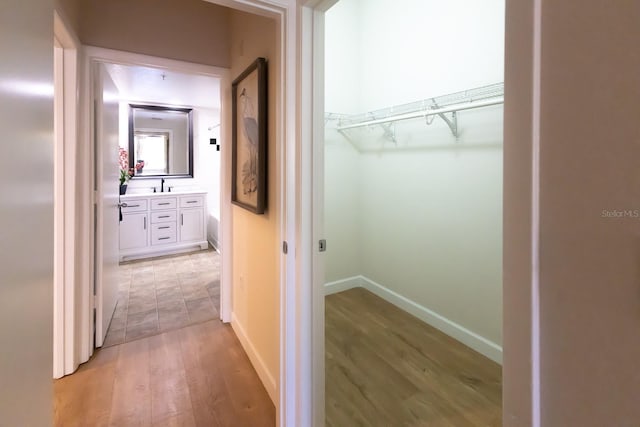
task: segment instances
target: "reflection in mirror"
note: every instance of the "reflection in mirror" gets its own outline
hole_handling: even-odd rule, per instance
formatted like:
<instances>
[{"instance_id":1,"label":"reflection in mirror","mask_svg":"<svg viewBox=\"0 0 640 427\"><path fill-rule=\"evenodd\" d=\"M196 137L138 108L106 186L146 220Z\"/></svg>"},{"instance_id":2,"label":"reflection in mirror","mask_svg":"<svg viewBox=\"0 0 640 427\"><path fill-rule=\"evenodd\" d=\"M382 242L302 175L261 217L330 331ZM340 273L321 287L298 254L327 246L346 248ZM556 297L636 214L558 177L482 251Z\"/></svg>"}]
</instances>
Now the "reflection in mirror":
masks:
<instances>
[{"instance_id":1,"label":"reflection in mirror","mask_svg":"<svg viewBox=\"0 0 640 427\"><path fill-rule=\"evenodd\" d=\"M129 149L131 160L130 166L135 172L134 178L157 177L167 176L176 177L193 177L193 152L192 109L130 104L129 120Z\"/></svg>"}]
</instances>

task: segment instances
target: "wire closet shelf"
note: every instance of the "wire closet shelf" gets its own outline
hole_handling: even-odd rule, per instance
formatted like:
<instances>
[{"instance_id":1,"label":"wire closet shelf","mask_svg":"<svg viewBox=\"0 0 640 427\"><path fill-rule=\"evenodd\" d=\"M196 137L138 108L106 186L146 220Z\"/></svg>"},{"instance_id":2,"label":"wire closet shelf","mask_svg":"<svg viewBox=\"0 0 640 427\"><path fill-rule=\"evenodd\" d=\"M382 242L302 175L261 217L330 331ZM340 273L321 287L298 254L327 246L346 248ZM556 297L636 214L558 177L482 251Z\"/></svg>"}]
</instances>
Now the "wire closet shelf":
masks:
<instances>
[{"instance_id":1,"label":"wire closet shelf","mask_svg":"<svg viewBox=\"0 0 640 427\"><path fill-rule=\"evenodd\" d=\"M419 101L355 115L338 115L330 113L326 116L326 120L337 119L337 130L341 131L368 126L379 125L386 129L394 122L424 117L429 125L436 115L443 119L450 128L454 136L458 137L457 120L457 112L460 111L502 104L504 100L504 82L490 85L436 97L424 99Z\"/></svg>"}]
</instances>

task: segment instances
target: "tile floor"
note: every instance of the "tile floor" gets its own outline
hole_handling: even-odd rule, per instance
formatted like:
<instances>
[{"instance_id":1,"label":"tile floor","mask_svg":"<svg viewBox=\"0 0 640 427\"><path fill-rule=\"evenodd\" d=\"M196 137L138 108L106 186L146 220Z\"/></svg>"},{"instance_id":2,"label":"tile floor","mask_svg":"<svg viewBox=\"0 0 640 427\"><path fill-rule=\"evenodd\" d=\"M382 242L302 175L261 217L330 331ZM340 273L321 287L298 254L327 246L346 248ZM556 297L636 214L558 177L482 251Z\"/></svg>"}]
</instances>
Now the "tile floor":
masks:
<instances>
[{"instance_id":1,"label":"tile floor","mask_svg":"<svg viewBox=\"0 0 640 427\"><path fill-rule=\"evenodd\" d=\"M105 340L104 347L132 341L189 325L219 318L220 294L219 254L212 249L193 253L122 263L119 268L120 280L118 303Z\"/></svg>"}]
</instances>

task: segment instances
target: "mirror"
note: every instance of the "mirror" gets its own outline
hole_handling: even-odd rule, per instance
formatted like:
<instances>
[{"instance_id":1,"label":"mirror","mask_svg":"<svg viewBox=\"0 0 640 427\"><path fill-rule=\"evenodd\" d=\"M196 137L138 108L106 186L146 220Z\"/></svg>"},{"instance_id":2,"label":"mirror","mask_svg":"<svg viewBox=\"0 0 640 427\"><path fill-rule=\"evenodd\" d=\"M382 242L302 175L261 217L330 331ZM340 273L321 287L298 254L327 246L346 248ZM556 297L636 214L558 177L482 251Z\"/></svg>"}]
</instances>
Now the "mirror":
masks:
<instances>
[{"instance_id":1,"label":"mirror","mask_svg":"<svg viewBox=\"0 0 640 427\"><path fill-rule=\"evenodd\" d=\"M129 167L133 169L133 178L182 177L193 177L193 129L192 109L130 104L129 119L129 149L130 163Z\"/></svg>"}]
</instances>

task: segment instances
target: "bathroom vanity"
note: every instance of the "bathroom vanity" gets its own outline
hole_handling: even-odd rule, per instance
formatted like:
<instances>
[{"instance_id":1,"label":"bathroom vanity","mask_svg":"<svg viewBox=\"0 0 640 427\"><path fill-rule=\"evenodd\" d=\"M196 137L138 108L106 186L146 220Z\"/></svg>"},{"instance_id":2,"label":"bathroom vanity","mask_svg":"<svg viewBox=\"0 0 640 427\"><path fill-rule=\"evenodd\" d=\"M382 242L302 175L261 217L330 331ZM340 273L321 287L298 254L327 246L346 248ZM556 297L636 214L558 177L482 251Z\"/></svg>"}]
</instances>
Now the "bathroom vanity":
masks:
<instances>
[{"instance_id":1,"label":"bathroom vanity","mask_svg":"<svg viewBox=\"0 0 640 427\"><path fill-rule=\"evenodd\" d=\"M164 255L192 250L205 249L209 246L206 237L206 193L201 191L181 191L173 192L138 194L128 194L120 196L122 218L119 229L119 235L120 261Z\"/></svg>"}]
</instances>

